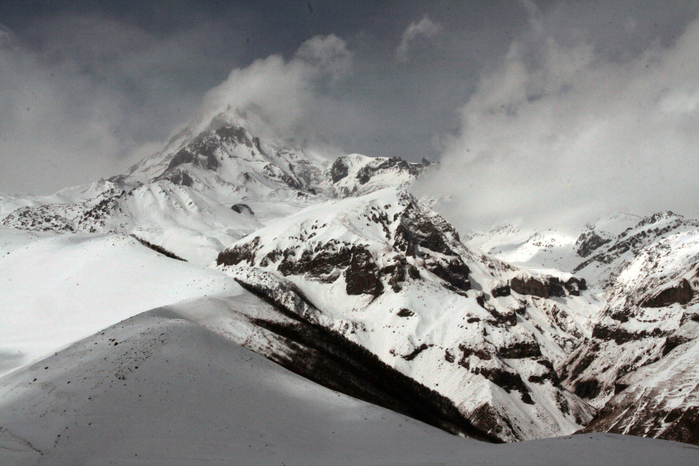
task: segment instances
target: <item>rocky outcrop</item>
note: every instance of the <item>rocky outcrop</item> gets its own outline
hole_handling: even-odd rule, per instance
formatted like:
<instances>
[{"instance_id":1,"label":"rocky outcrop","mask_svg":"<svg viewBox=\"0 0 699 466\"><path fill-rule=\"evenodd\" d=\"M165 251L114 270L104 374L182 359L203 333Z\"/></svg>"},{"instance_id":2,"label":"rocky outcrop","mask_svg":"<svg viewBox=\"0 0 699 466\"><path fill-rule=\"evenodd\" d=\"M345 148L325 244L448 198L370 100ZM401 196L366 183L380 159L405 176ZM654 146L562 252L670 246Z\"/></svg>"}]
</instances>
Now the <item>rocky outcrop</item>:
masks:
<instances>
[{"instance_id":1,"label":"rocky outcrop","mask_svg":"<svg viewBox=\"0 0 699 466\"><path fill-rule=\"evenodd\" d=\"M581 257L587 257L602 246L610 242L610 238L603 238L595 232L591 230L587 230L580 235L575 244L576 246L576 253Z\"/></svg>"},{"instance_id":2,"label":"rocky outcrop","mask_svg":"<svg viewBox=\"0 0 699 466\"><path fill-rule=\"evenodd\" d=\"M694 292L690 284L686 278L683 278L678 284L664 289L640 303L640 306L645 307L656 308L668 306L674 304L679 304L684 305L690 302L694 296Z\"/></svg>"},{"instance_id":3,"label":"rocky outcrop","mask_svg":"<svg viewBox=\"0 0 699 466\"><path fill-rule=\"evenodd\" d=\"M543 298L556 297L563 297L568 294L576 296L579 296L581 291L587 289L585 280L574 277L570 277L568 280L564 281L557 277L515 277L510 280L509 285L510 289L522 295L529 295Z\"/></svg>"},{"instance_id":4,"label":"rocky outcrop","mask_svg":"<svg viewBox=\"0 0 699 466\"><path fill-rule=\"evenodd\" d=\"M231 210L232 210L238 213L245 214L250 216L254 216L255 215L253 210L246 204L240 203L231 206Z\"/></svg>"},{"instance_id":5,"label":"rocky outcrop","mask_svg":"<svg viewBox=\"0 0 699 466\"><path fill-rule=\"evenodd\" d=\"M349 168L345 158L339 157L332 165L330 171L331 179L333 183L336 183L344 178L348 176Z\"/></svg>"}]
</instances>

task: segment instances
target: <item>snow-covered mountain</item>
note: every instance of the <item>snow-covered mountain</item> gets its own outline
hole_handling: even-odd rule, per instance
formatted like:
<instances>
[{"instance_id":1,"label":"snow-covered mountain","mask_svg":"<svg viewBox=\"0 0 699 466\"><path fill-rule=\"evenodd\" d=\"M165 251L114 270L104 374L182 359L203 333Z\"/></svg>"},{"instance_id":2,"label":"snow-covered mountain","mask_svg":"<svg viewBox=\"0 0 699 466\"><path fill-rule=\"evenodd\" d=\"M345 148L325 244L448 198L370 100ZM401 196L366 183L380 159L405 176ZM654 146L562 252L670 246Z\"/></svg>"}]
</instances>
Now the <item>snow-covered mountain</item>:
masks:
<instances>
[{"instance_id":1,"label":"snow-covered mountain","mask_svg":"<svg viewBox=\"0 0 699 466\"><path fill-rule=\"evenodd\" d=\"M528 231L509 226L486 232L470 232L462 238L452 225L405 190L430 164L352 154L331 160L288 141L274 138L257 116L230 110L182 130L164 149L114 177L47 196L0 195L0 281L5 288L0 323L0 373L15 370L0 379L0 418L10 412L13 426L0 425L0 447L40 457L66 441L64 423L80 426L80 411L106 420L109 403L93 411L78 403L69 420L58 414L33 430L20 420L25 413L51 412L86 395L127 404L151 377L162 381L168 356L133 389L120 389L157 347L178 361L184 350L214 344L217 361L227 357L241 365L246 348L322 385L452 432L479 439L513 441L567 435L580 430L626 433L697 443L697 359L699 263L699 223L667 212L644 218L624 214L604 219L573 235L550 230ZM211 381L222 375L220 366L213 373L191 360L186 369ZM45 366L30 364L55 352L48 381L36 376ZM56 388L64 381L81 382L77 391ZM98 361L117 364L105 379ZM173 342L159 347L161 325ZM87 444L67 442L74 456ZM161 410L164 400L154 402L144 413ZM191 344L175 328L183 324Z\"/></svg>"},{"instance_id":2,"label":"snow-covered mountain","mask_svg":"<svg viewBox=\"0 0 699 466\"><path fill-rule=\"evenodd\" d=\"M699 221L686 219L670 212L663 212L641 220L607 242L595 240L598 245L577 268L579 274L596 277L605 293L606 304L594 325L592 336L568 358L562 375L567 385L601 411L591 428L698 443L697 416L699 375L695 348L699 334L699 299L695 290L699 289ZM595 238L596 229L592 227L586 237Z\"/></svg>"},{"instance_id":3,"label":"snow-covered mountain","mask_svg":"<svg viewBox=\"0 0 699 466\"><path fill-rule=\"evenodd\" d=\"M570 275L550 276L527 272L492 259L464 246L452 226L404 191L389 189L362 196L311 207L265 228L233 244L219 255L217 262L224 271L272 301L292 289L308 306L300 316L309 322L331 330L365 347L387 364L450 399L478 427L505 440L520 440L575 432L590 421L593 410L561 386L554 368L589 330L586 326L590 304L580 292L583 283ZM546 299L556 295L556 302Z\"/></svg>"},{"instance_id":4,"label":"snow-covered mountain","mask_svg":"<svg viewBox=\"0 0 699 466\"><path fill-rule=\"evenodd\" d=\"M671 212L662 212L645 218L626 214L615 215L590 225L576 237L552 231L532 232L506 226L490 232L471 235L468 244L477 245L497 257L525 267L539 269L556 268L586 279L587 294L599 304L599 310L589 323L592 330L557 368L563 385L586 401L599 412L585 430L625 433L697 443L697 393L694 387L699 383L695 346L699 332L699 309L696 291L699 287L699 221L682 217Z\"/></svg>"},{"instance_id":5,"label":"snow-covered mountain","mask_svg":"<svg viewBox=\"0 0 699 466\"><path fill-rule=\"evenodd\" d=\"M285 141L270 138L262 140L251 132L253 127L264 133L264 125L253 116L230 110L214 117L208 125L192 125L176 135L163 150L145 159L122 174L83 188L72 188L44 198L3 196L0 226L37 231L104 233L128 233L163 247L188 260L203 264L210 263L225 246L261 227L264 223L287 216L307 206L337 197L366 193L389 186L405 185L413 180L430 163L416 164L393 158L372 158L356 154L340 157L333 162Z\"/></svg>"}]
</instances>

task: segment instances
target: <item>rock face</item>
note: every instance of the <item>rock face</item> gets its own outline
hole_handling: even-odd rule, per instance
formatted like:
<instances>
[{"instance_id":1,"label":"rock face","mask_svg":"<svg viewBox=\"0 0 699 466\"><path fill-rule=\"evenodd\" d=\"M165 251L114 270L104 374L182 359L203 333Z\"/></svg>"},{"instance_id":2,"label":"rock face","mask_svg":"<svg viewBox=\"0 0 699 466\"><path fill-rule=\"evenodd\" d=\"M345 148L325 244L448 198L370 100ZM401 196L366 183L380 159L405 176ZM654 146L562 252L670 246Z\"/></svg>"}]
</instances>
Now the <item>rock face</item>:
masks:
<instances>
[{"instance_id":1,"label":"rock face","mask_svg":"<svg viewBox=\"0 0 699 466\"><path fill-rule=\"evenodd\" d=\"M508 281L522 272L466 248L452 226L437 214L425 208L412 196L397 190L386 190L308 209L233 243L217 257L217 265L225 272L249 284L270 276L282 283L292 283L318 312L314 314L317 324L334 331L371 352L385 363L449 399L474 426L503 440L534 438L546 431L575 431L591 419L592 412L580 399L562 387L553 365L565 354L564 348L583 331L567 318L573 314L575 297L557 278L538 274L537 279L563 289L560 308L531 296L500 293L484 294L482 284L499 283L500 289L509 289ZM556 317L545 329L538 324Z\"/></svg>"},{"instance_id":2,"label":"rock face","mask_svg":"<svg viewBox=\"0 0 699 466\"><path fill-rule=\"evenodd\" d=\"M659 308L677 304L684 305L689 303L695 294L689 282L686 278L682 278L678 284L671 286L660 291L657 294L646 299L639 304L643 307Z\"/></svg>"},{"instance_id":3,"label":"rock face","mask_svg":"<svg viewBox=\"0 0 699 466\"><path fill-rule=\"evenodd\" d=\"M699 284L697 273L699 269L699 232L696 223L668 212L664 212L640 221L597 249L594 255L578 266L579 272L608 270L608 275L595 277L606 291L606 304L596 322L590 339L573 352L561 366L562 383L600 410L586 430L634 434L696 443L696 414L699 403L694 388L699 380L696 368L696 344L699 333L699 310L695 290Z\"/></svg>"}]
</instances>

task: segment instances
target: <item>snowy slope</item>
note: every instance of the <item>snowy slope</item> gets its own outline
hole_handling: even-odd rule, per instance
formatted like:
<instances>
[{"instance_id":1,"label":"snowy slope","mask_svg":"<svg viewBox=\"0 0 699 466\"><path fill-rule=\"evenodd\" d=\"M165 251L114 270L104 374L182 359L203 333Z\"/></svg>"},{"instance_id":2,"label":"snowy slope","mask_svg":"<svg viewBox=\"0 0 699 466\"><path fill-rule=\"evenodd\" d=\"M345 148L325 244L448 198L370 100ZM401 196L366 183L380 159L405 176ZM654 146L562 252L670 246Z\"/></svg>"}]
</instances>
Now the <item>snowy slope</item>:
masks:
<instances>
[{"instance_id":1,"label":"snowy slope","mask_svg":"<svg viewBox=\"0 0 699 466\"><path fill-rule=\"evenodd\" d=\"M75 341L131 316L155 307L221 291L236 285L230 279L215 271L168 258L143 246L133 238L121 235L60 235L0 229L0 288L3 292L0 307L0 367L3 373L19 365L47 355Z\"/></svg>"},{"instance_id":2,"label":"snowy slope","mask_svg":"<svg viewBox=\"0 0 699 466\"><path fill-rule=\"evenodd\" d=\"M507 445L494 445L457 437L400 415L323 388L276 365L230 341L224 329L235 330L236 324L221 310L198 306L195 302L145 313L110 327L22 371L0 379L0 462L9 465L42 465L106 464L143 465L282 464L291 465L440 464L527 465L550 464L662 464L691 465L699 460L698 448L669 442L610 435L591 434ZM241 291L229 290L228 306L233 312L257 308L261 313L268 306Z\"/></svg>"}]
</instances>

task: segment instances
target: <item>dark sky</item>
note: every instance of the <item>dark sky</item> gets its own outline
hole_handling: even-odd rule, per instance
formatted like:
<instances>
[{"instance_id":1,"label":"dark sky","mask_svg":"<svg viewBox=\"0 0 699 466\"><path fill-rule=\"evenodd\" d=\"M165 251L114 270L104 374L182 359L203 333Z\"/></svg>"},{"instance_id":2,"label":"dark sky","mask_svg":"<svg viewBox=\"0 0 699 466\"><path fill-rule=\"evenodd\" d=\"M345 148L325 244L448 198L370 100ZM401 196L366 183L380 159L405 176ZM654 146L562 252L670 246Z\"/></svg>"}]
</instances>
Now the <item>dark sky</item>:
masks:
<instances>
[{"instance_id":1,"label":"dark sky","mask_svg":"<svg viewBox=\"0 0 699 466\"><path fill-rule=\"evenodd\" d=\"M0 10L0 192L50 193L68 185L85 183L120 172L141 157L156 151L170 135L202 111L224 105L254 106L272 115L278 134L307 143L332 147L331 153L358 152L374 156L400 156L410 160L443 159L457 177L455 184L486 192L488 188L468 174L490 179L496 170L518 165L503 162L504 155L526 147L526 155L551 151L556 161L567 160L551 141L569 140L589 130L569 109L596 101L600 110L585 109L591 119L616 112L625 115L632 110L602 105L637 81L639 62L661 67L652 81L658 89L678 86L690 97L695 81L665 82L674 71L667 62L696 20L698 1L542 1L520 0L424 1L121 1L1 1ZM693 128L696 111L692 106L689 119L663 123L674 128ZM592 85L596 79L620 82L620 88L601 91ZM552 111L577 129L550 127ZM576 185L575 197L594 187L582 183ZM640 105L637 98L628 96L620 105ZM688 145L673 160L686 161ZM644 127L624 129L648 134L649 122ZM523 180L520 192L534 193ZM510 120L493 118L503 110ZM603 135L618 142L620 133ZM482 147L476 157L468 146ZM506 145L515 138L522 142Z\"/></svg>"}]
</instances>

